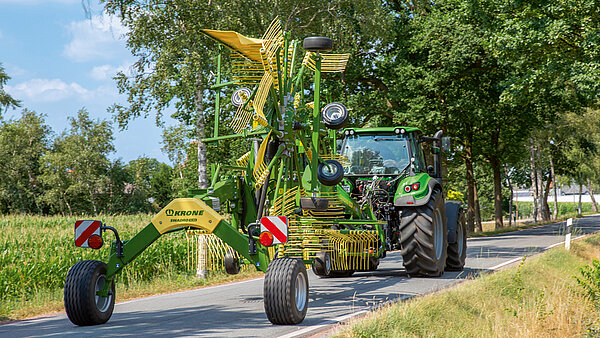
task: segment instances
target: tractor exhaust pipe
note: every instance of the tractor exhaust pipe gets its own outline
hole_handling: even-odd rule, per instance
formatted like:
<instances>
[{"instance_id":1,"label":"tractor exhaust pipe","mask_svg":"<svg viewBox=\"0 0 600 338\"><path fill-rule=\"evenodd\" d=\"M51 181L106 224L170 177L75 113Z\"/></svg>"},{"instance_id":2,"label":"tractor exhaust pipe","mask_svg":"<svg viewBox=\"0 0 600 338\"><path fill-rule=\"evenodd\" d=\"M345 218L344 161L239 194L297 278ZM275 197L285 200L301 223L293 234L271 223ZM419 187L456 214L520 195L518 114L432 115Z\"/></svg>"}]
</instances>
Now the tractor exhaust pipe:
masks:
<instances>
[{"instance_id":1,"label":"tractor exhaust pipe","mask_svg":"<svg viewBox=\"0 0 600 338\"><path fill-rule=\"evenodd\" d=\"M443 132L443 130L438 130L433 137L434 141L433 140L434 153L433 160L434 158L435 177L440 183L441 185L442 181L442 165L441 167L442 162L441 153L442 153L441 144L441 140Z\"/></svg>"}]
</instances>

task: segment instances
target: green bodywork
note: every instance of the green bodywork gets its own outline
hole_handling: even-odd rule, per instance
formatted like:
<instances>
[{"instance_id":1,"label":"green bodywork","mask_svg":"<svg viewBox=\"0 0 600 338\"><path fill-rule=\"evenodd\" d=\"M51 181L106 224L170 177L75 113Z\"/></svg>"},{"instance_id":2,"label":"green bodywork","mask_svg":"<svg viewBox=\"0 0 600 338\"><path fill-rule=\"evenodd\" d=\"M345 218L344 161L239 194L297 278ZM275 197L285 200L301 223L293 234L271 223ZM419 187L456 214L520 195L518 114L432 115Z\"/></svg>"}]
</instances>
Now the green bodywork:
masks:
<instances>
[{"instance_id":1,"label":"green bodywork","mask_svg":"<svg viewBox=\"0 0 600 338\"><path fill-rule=\"evenodd\" d=\"M428 195L429 189L429 181L433 179L432 177L425 173L418 173L413 176L408 176L402 179L398 185L396 191L394 195L394 200L404 196L412 196L416 200L423 199ZM415 183L419 183L420 187L418 190L412 190L406 194L404 188L409 185L411 186Z\"/></svg>"}]
</instances>

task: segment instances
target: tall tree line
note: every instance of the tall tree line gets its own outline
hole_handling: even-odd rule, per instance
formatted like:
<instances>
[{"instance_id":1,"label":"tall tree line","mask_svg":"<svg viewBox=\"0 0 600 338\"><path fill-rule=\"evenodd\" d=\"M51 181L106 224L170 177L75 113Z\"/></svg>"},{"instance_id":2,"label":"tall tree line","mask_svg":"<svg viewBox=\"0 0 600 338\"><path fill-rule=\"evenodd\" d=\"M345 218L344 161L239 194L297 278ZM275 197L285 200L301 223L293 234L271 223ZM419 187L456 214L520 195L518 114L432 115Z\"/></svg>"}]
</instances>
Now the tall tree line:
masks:
<instances>
[{"instance_id":1,"label":"tall tree line","mask_svg":"<svg viewBox=\"0 0 600 338\"><path fill-rule=\"evenodd\" d=\"M114 152L112 129L110 122L90 119L88 112L84 110L79 111L76 116L69 118L70 125L68 129L57 135L45 124L44 115L24 109L19 118L5 120L0 117L0 162L0 214L14 213L63 214L81 214L96 215L102 213L106 214L148 212L155 211L164 206L172 199L172 167L151 158L141 157L126 164L119 160L110 160L109 155Z\"/></svg>"}]
</instances>

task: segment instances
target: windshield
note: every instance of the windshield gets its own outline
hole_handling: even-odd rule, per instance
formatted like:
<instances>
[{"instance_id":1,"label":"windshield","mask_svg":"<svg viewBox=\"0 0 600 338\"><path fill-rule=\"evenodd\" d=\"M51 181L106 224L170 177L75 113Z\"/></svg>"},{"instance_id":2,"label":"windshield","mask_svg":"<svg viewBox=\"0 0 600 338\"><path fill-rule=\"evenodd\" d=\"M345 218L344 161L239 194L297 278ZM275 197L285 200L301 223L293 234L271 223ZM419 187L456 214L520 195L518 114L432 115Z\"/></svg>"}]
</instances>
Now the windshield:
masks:
<instances>
[{"instance_id":1,"label":"windshield","mask_svg":"<svg viewBox=\"0 0 600 338\"><path fill-rule=\"evenodd\" d=\"M342 153L347 156L351 166L344 168L344 175L350 175L390 174L399 174L409 165L410 161L407 139L402 135L364 135L356 134L347 137Z\"/></svg>"}]
</instances>

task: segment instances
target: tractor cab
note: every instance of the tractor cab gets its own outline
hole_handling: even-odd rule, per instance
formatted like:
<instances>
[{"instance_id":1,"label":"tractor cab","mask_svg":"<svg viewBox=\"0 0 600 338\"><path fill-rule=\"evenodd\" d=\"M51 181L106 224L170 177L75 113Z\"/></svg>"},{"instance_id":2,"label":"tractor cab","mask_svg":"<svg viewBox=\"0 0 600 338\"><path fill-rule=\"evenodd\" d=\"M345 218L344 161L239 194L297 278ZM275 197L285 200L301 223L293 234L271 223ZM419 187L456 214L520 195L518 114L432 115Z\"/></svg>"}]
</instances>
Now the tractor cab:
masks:
<instances>
[{"instance_id":1,"label":"tractor cab","mask_svg":"<svg viewBox=\"0 0 600 338\"><path fill-rule=\"evenodd\" d=\"M422 172L426 169L424 158L420 147L418 143L420 132L417 128L390 127L386 128L348 129L344 131L345 137L340 152L347 157L349 164L344 171L344 175L352 177L369 176L394 176L411 173Z\"/></svg>"}]
</instances>

